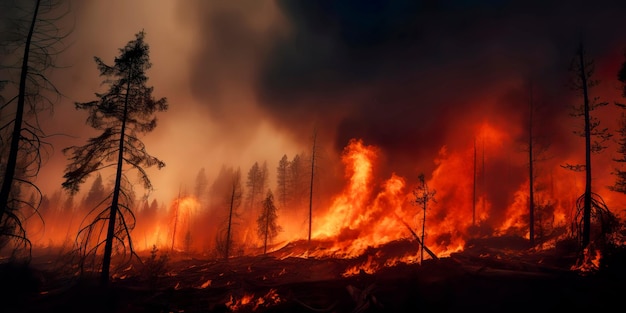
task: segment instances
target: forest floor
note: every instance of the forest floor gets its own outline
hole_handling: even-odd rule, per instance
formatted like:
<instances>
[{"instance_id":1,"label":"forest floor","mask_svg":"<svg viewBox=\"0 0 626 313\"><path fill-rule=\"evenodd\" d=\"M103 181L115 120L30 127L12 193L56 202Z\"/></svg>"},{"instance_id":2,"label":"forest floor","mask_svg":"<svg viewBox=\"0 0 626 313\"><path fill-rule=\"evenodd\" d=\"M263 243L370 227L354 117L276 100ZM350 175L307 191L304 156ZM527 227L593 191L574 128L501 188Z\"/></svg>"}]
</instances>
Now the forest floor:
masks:
<instances>
[{"instance_id":1,"label":"forest floor","mask_svg":"<svg viewBox=\"0 0 626 313\"><path fill-rule=\"evenodd\" d=\"M5 263L0 270L2 289L0 296L0 312L267 312L508 312L601 311L623 306L626 292L626 249L619 248L604 256L601 267L573 268L579 258L566 244L539 251L527 249L523 240L493 238L471 242L463 251L438 260L428 259L421 263L391 262L400 250L416 255L415 243L407 240L393 243L374 249L357 258L318 258L289 256L295 252L301 252L303 243L294 243L272 254L236 257L225 261L180 254L150 259L150 253L141 256L145 264L132 264L115 271L109 287L101 287L94 278L78 277L64 257L51 251L35 253L28 267Z\"/></svg>"}]
</instances>

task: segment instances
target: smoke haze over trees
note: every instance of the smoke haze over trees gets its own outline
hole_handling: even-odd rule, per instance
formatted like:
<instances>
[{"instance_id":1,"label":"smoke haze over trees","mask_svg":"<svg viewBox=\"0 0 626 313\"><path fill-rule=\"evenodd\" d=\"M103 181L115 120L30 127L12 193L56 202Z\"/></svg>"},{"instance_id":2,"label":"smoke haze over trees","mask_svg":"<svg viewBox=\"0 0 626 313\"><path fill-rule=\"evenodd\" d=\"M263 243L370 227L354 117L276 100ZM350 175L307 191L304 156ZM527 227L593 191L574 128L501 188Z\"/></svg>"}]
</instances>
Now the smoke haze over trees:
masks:
<instances>
[{"instance_id":1,"label":"smoke haze over trees","mask_svg":"<svg viewBox=\"0 0 626 313\"><path fill-rule=\"evenodd\" d=\"M55 147L75 146L95 134L78 121L83 120L70 103L90 97L100 83L89 55L114 56L120 43L142 27L150 34L153 66L150 80L157 96L165 95L176 105L144 141L153 153L169 163L164 171L149 171L155 190L147 197L164 211L170 210L180 188L199 197L203 208L215 208L227 192L226 175L221 174L222 168L241 168L244 187L250 166L267 162L267 188L277 186L276 166L285 154L289 161L287 181L294 185L292 199L281 199L280 190L273 189L278 209L283 201L297 207L306 204L309 173L311 132L317 126L322 178L313 200L315 212L323 212L345 183L341 153L352 137L380 148L374 175L385 178L394 173L414 183L422 170L428 179L441 161L457 151L467 150L477 138L479 157L485 159L485 179L478 185L493 208L508 207L527 176L526 159L515 144L526 137L526 83L531 77L544 111L533 131L548 136L551 157L541 164L547 180L560 172L551 172L564 162L581 163L580 140L571 134L572 122L567 110L577 99L566 86L569 62L583 36L587 50L596 60L597 78L604 83L594 91L609 103L621 96L616 89L615 72L623 60L624 41L622 17L626 9L624 1L571 2L563 0L551 1L372 1L365 5L358 1L255 1L219 2L211 1L161 2L116 0L112 1L73 1L71 14L76 28L68 39L68 49L58 58L67 68L51 77L69 99L56 107L54 116L41 121L45 130L66 135L53 138ZM64 158L57 148L37 179L49 201L60 188ZM612 153L596 158L597 187L612 185ZM475 136L486 123L507 133L497 144ZM302 210L280 211L280 215L305 221ZM495 209L488 218L495 224L505 218L505 212ZM219 223L215 210L207 209L202 218ZM617 121L600 116L613 129ZM248 206L245 187L241 212ZM71 199L76 207L86 195ZM66 195L59 195L61 203L71 203ZM103 175L104 186L108 186L111 176ZM215 233L206 239L214 243ZM609 200L622 204L620 197ZM146 194L137 190L138 199Z\"/></svg>"}]
</instances>

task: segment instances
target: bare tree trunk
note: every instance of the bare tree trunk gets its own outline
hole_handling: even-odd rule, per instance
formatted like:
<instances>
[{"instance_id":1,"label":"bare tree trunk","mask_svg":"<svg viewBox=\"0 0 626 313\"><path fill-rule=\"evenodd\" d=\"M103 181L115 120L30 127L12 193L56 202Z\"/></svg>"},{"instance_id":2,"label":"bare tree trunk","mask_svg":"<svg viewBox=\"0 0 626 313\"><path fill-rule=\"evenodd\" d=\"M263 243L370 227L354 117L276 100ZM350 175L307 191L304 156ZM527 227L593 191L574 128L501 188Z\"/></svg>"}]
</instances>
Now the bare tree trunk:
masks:
<instances>
[{"instance_id":1,"label":"bare tree trunk","mask_svg":"<svg viewBox=\"0 0 626 313\"><path fill-rule=\"evenodd\" d=\"M269 214L269 208L264 208L265 212L266 221L264 239L264 254L266 254L267 250L267 246L269 231L269 225L270 221Z\"/></svg>"},{"instance_id":2,"label":"bare tree trunk","mask_svg":"<svg viewBox=\"0 0 626 313\"><path fill-rule=\"evenodd\" d=\"M233 180L231 197L229 214L227 232L225 251L224 259L228 259L229 257L229 251L230 249L231 235L232 219L234 206L235 196L236 186L234 181Z\"/></svg>"},{"instance_id":3,"label":"bare tree trunk","mask_svg":"<svg viewBox=\"0 0 626 313\"><path fill-rule=\"evenodd\" d=\"M314 131L313 144L312 152L311 165L310 187L309 204L309 219L308 240L309 245L311 241L312 227L312 203L313 189L314 175L315 163L316 141L316 131Z\"/></svg>"},{"instance_id":4,"label":"bare tree trunk","mask_svg":"<svg viewBox=\"0 0 626 313\"><path fill-rule=\"evenodd\" d=\"M8 159L2 186L0 193L0 222L2 221L5 213L8 209L8 203L15 174L15 170L16 166L22 127L25 104L26 90L26 82L28 75L28 68L30 48L41 0L37 0L35 4L35 8L29 30L26 40L23 57L20 78L19 90L17 106Z\"/></svg>"},{"instance_id":5,"label":"bare tree trunk","mask_svg":"<svg viewBox=\"0 0 626 313\"><path fill-rule=\"evenodd\" d=\"M530 87L529 115L529 123L528 140L529 173L529 235L530 245L534 247L534 223L535 225L534 216L535 207L534 198L534 171L533 164L534 166L533 147L533 109L534 111L533 103L532 84Z\"/></svg>"},{"instance_id":6,"label":"bare tree trunk","mask_svg":"<svg viewBox=\"0 0 626 313\"><path fill-rule=\"evenodd\" d=\"M591 207L591 194L592 190L591 185L592 181L591 170L591 140L590 111L590 107L588 95L588 89L583 47L581 42L579 49L580 75L582 83L584 101L585 137L585 192L584 197L583 220L582 248L586 248L590 241Z\"/></svg>"},{"instance_id":7,"label":"bare tree trunk","mask_svg":"<svg viewBox=\"0 0 626 313\"><path fill-rule=\"evenodd\" d=\"M421 242L424 243L425 235L425 228L426 216L427 202L426 200L423 204L423 220L422 225ZM420 263L423 263L424 255L424 244L422 244L421 255L421 259Z\"/></svg>"},{"instance_id":8,"label":"bare tree trunk","mask_svg":"<svg viewBox=\"0 0 626 313\"><path fill-rule=\"evenodd\" d=\"M177 200L176 204L176 208L174 212L175 216L174 217L174 224L172 236L171 249L172 253L174 250L174 246L176 233L178 220L179 211L180 197L180 186Z\"/></svg>"},{"instance_id":9,"label":"bare tree trunk","mask_svg":"<svg viewBox=\"0 0 626 313\"><path fill-rule=\"evenodd\" d=\"M102 266L101 279L101 285L108 285L113 241L115 234L115 228L117 215L119 208L119 198L121 186L124 146L126 122L128 111L128 102L130 91L130 84L132 72L132 67L129 69L127 87L124 104L123 118L120 133L119 147L116 174L115 182L109 219L108 223L108 227Z\"/></svg>"},{"instance_id":10,"label":"bare tree trunk","mask_svg":"<svg viewBox=\"0 0 626 313\"><path fill-rule=\"evenodd\" d=\"M474 165L473 172L473 192L472 213L472 226L475 226L476 204L476 189L477 181L476 183L477 177L477 163L476 142L476 138L474 138L474 150L473 161Z\"/></svg>"}]
</instances>

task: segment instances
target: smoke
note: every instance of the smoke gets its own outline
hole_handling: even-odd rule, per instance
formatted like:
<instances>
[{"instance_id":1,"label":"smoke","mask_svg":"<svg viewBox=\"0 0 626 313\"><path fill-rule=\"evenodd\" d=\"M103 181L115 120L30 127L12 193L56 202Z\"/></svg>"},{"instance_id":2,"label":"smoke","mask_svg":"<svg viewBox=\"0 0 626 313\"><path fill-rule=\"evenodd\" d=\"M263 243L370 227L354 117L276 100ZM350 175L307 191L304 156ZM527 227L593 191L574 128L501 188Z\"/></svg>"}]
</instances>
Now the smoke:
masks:
<instances>
[{"instance_id":1,"label":"smoke","mask_svg":"<svg viewBox=\"0 0 626 313\"><path fill-rule=\"evenodd\" d=\"M563 1L530 1L478 2L442 1L431 5L424 1L371 1L366 4L360 1L278 1L280 8L290 24L289 35L277 38L258 75L256 86L260 107L279 125L305 136L308 130L302 126L313 120L331 131L337 149L341 148L352 138L356 137L383 148L394 168L407 173L416 170L410 166L402 168L407 163L424 168L434 157L442 145L457 145L461 142L470 142L476 124L489 120L496 123L522 123L527 110L525 87L531 79L535 89L543 91L548 125L556 125L565 112L567 69L582 36L589 50L604 53L622 45L618 34L625 29L619 21L625 5L614 1L581 5ZM557 136L564 130L555 128L550 130ZM512 94L523 95L524 99L511 99Z\"/></svg>"},{"instance_id":2,"label":"smoke","mask_svg":"<svg viewBox=\"0 0 626 313\"><path fill-rule=\"evenodd\" d=\"M54 153L37 179L46 194L59 189L66 161L60 150L66 146L83 144L94 132L85 126L86 113L75 111L73 103L91 101L103 87L92 57L97 56L109 63L138 30L145 30L153 66L147 74L156 97L168 97L170 109L158 117L158 127L143 139L150 153L164 160L167 166L160 171L149 170L159 200L166 203L177 196L179 188L190 193L198 170L205 167L210 181L216 177L222 165L240 167L244 175L253 163L267 161L272 174L281 156L310 151L312 133L317 130L318 148L327 155L329 176L341 176L339 156L351 138L361 138L365 144L379 147L377 177L389 177L393 171L413 183L420 172L430 176L443 149L468 152L485 124L508 133L502 144L485 147L485 156L490 177L485 188L492 191L492 206L506 207L525 176L523 147L527 130L529 85L540 109L536 129L550 144L549 167L558 168L564 159L579 162L580 139L570 133L577 125L569 116L569 105L580 101L568 87L569 65L582 38L590 56L596 60L597 77L603 84L593 91L611 101L619 96L612 83L623 57L626 4L622 1L471 1L387 1L329 0L307 1L284 0L270 1L130 1L70 1L71 12L65 21L73 30L57 63L62 67L50 75L64 97L56 106L54 116L42 120L44 131L53 135ZM615 113L600 113L611 125ZM0 12L0 26L9 12Z\"/></svg>"}]
</instances>

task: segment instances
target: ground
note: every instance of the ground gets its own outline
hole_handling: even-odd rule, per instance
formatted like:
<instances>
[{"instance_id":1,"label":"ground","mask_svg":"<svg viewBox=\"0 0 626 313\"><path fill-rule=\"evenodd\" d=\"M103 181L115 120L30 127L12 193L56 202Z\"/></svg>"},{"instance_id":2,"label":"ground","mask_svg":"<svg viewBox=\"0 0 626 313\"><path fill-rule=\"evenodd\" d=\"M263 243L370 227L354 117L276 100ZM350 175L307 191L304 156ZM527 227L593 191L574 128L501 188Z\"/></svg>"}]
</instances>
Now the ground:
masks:
<instances>
[{"instance_id":1,"label":"ground","mask_svg":"<svg viewBox=\"0 0 626 313\"><path fill-rule=\"evenodd\" d=\"M602 266L585 268L575 267L579 259L570 247L563 245L541 250L526 248L524 241L507 238L476 241L469 243L463 251L438 260L430 259L410 264L388 261L405 252L416 254L415 242L406 240L371 249L358 258L313 257L289 256L295 252L301 253L304 243L294 243L272 254L235 257L227 261L211 259L182 253L170 254L161 263L158 254L151 262L149 252L141 256L145 264L134 263L116 270L109 287L103 287L87 274L79 276L72 272L68 258L58 253L38 253L27 266L5 262L0 272L2 287L2 312L264 312L456 312L460 311L509 312L600 311L622 306L622 298L626 288L626 259L624 249L615 249L603 259Z\"/></svg>"}]
</instances>

